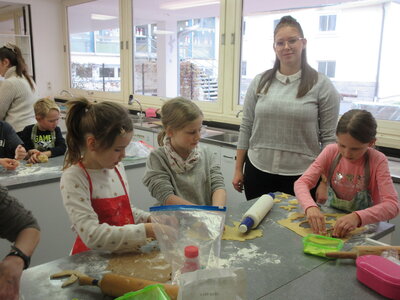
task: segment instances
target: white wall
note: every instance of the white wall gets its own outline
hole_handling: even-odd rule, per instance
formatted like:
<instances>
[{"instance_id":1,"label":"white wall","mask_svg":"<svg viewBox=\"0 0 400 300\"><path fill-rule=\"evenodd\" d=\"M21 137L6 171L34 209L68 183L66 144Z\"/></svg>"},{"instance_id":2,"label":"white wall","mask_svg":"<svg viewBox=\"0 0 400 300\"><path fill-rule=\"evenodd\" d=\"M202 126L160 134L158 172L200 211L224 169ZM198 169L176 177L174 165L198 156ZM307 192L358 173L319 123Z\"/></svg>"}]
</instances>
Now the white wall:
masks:
<instances>
[{"instance_id":1,"label":"white wall","mask_svg":"<svg viewBox=\"0 0 400 300\"><path fill-rule=\"evenodd\" d=\"M30 4L31 8L31 16L34 54L35 74L39 97L53 96L59 93L60 90L66 88L66 80L64 64L64 58L62 28L62 6L60 0L5 0L8 2ZM50 82L50 89L47 87Z\"/></svg>"}]
</instances>

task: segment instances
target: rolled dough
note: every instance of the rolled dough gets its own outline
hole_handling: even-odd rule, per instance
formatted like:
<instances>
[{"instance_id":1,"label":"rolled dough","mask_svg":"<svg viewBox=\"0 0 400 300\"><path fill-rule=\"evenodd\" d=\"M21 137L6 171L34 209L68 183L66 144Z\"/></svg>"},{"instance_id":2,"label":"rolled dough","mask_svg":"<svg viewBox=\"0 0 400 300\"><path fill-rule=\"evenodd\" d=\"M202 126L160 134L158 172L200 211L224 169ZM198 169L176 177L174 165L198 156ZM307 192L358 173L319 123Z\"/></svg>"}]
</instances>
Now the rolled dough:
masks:
<instances>
[{"instance_id":1,"label":"rolled dough","mask_svg":"<svg viewBox=\"0 0 400 300\"><path fill-rule=\"evenodd\" d=\"M141 278L143 279L156 281L164 283L171 279L171 266L165 261L163 256L160 251L153 251L149 253L135 253L113 254L113 257L109 261L108 265L106 269L118 274L123 275Z\"/></svg>"},{"instance_id":2,"label":"rolled dough","mask_svg":"<svg viewBox=\"0 0 400 300\"><path fill-rule=\"evenodd\" d=\"M305 215L306 214L296 212L291 214L288 218L279 220L278 223L293 231L303 237L307 236L309 234L313 233ZM337 218L347 214L324 213L326 225L327 229L333 228L336 222ZM363 232L365 228L361 227L350 232L345 238L340 238L344 241L347 241L352 236L359 233Z\"/></svg>"},{"instance_id":3,"label":"rolled dough","mask_svg":"<svg viewBox=\"0 0 400 300\"><path fill-rule=\"evenodd\" d=\"M254 239L258 237L262 237L264 232L260 229L253 229L246 233L243 233L239 232L238 228L240 224L240 222L233 221L234 226L231 226L225 225L225 229L222 238L224 240L234 240L244 242L242 241Z\"/></svg>"}]
</instances>

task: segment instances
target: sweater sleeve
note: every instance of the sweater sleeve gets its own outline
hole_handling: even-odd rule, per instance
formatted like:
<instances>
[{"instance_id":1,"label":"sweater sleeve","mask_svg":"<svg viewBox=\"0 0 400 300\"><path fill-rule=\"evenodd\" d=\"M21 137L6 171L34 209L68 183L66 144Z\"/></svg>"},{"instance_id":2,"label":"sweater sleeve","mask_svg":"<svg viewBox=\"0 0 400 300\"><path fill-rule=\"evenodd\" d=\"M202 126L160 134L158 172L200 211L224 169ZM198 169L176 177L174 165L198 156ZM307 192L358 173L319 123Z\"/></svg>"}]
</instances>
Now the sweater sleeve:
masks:
<instances>
[{"instance_id":1,"label":"sweater sleeve","mask_svg":"<svg viewBox=\"0 0 400 300\"><path fill-rule=\"evenodd\" d=\"M4 121L3 126L4 134L6 141L7 148L6 153L8 154L6 154L8 158L14 158L15 156L15 150L17 146L23 144L23 142L17 134L11 125Z\"/></svg>"},{"instance_id":2,"label":"sweater sleeve","mask_svg":"<svg viewBox=\"0 0 400 300\"><path fill-rule=\"evenodd\" d=\"M93 210L90 199L89 184L87 179L81 170L73 166L63 172L61 179L60 185L64 206L71 222L75 230L87 247L94 249L98 249L110 251L132 251L137 250L146 243L146 236L144 224L130 224L122 226L113 226L106 223L100 223L96 212Z\"/></svg>"},{"instance_id":3,"label":"sweater sleeve","mask_svg":"<svg viewBox=\"0 0 400 300\"><path fill-rule=\"evenodd\" d=\"M28 125L19 133L20 137L21 138L26 150L28 151L29 150L34 149L34 146L31 139L31 136L33 125Z\"/></svg>"},{"instance_id":4,"label":"sweater sleeve","mask_svg":"<svg viewBox=\"0 0 400 300\"><path fill-rule=\"evenodd\" d=\"M258 99L256 91L260 80L261 74L255 77L250 84L246 93L245 99L243 107L243 112L242 121L240 126L238 144L237 149L242 149L246 150L249 148L249 144L250 138L252 134L252 130L255 114L255 107L257 103L257 99Z\"/></svg>"},{"instance_id":5,"label":"sweater sleeve","mask_svg":"<svg viewBox=\"0 0 400 300\"><path fill-rule=\"evenodd\" d=\"M210 166L211 185L211 189L212 195L216 190L221 189L225 189L224 179L222 174L221 171L220 165L217 161L216 157L211 152L208 148L204 148L205 153L209 158Z\"/></svg>"},{"instance_id":6,"label":"sweater sleeve","mask_svg":"<svg viewBox=\"0 0 400 300\"><path fill-rule=\"evenodd\" d=\"M142 180L143 184L148 188L151 195L162 205L164 205L166 200L170 195L174 195L175 191L171 181L170 166L162 159L162 149L160 148L151 152L147 160L146 165L146 171L144 176Z\"/></svg>"},{"instance_id":7,"label":"sweater sleeve","mask_svg":"<svg viewBox=\"0 0 400 300\"><path fill-rule=\"evenodd\" d=\"M14 242L21 231L27 228L34 228L40 230L39 226L36 219L35 219L30 211L26 210L22 204L16 199L8 194L7 188L0 186L0 237L9 240L10 242Z\"/></svg>"},{"instance_id":8,"label":"sweater sleeve","mask_svg":"<svg viewBox=\"0 0 400 300\"><path fill-rule=\"evenodd\" d=\"M10 107L15 97L15 90L11 83L7 80L4 80L0 86L0 120L5 120L5 118Z\"/></svg>"},{"instance_id":9,"label":"sweater sleeve","mask_svg":"<svg viewBox=\"0 0 400 300\"><path fill-rule=\"evenodd\" d=\"M340 96L339 94L329 79L321 74L319 74L324 80L323 84L319 92L318 106L319 126L319 140L324 148L329 144L334 143L336 139L335 133L338 120L340 101Z\"/></svg>"},{"instance_id":10,"label":"sweater sleeve","mask_svg":"<svg viewBox=\"0 0 400 300\"><path fill-rule=\"evenodd\" d=\"M379 195L379 199L373 199L374 205L366 209L355 212L360 216L361 222L361 226L372 223L389 220L395 217L399 214L399 200L395 189L391 177L388 165L387 158L383 154L377 163L376 158L373 164L377 164L375 165L376 170L374 178L369 179L374 180L373 189L377 189L377 191L372 190L371 192L372 196Z\"/></svg>"},{"instance_id":11,"label":"sweater sleeve","mask_svg":"<svg viewBox=\"0 0 400 300\"><path fill-rule=\"evenodd\" d=\"M57 126L55 130L56 138L55 143L55 147L49 149L51 152L51 156L53 157L62 155L65 153L67 146L66 148L66 143L64 138L62 135L60 127Z\"/></svg>"},{"instance_id":12,"label":"sweater sleeve","mask_svg":"<svg viewBox=\"0 0 400 300\"><path fill-rule=\"evenodd\" d=\"M308 168L299 179L295 182L294 187L294 191L297 199L305 212L309 207L316 207L317 205L311 195L310 190L316 186L321 175L324 174L327 178L330 164L332 161L332 159L335 155L335 151L336 145L330 145L323 150L312 164Z\"/></svg>"}]
</instances>

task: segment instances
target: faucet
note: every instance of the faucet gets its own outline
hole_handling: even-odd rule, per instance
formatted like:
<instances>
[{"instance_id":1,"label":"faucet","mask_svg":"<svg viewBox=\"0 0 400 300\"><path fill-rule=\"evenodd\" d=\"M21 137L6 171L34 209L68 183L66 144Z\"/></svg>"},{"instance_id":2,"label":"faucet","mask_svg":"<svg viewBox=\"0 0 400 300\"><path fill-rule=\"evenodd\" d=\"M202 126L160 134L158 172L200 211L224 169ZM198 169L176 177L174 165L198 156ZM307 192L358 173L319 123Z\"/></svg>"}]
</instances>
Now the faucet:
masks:
<instances>
[{"instance_id":1,"label":"faucet","mask_svg":"<svg viewBox=\"0 0 400 300\"><path fill-rule=\"evenodd\" d=\"M70 97L74 97L74 95L69 91L64 89L62 90L61 90L59 94L62 95L64 93L70 96Z\"/></svg>"},{"instance_id":2,"label":"faucet","mask_svg":"<svg viewBox=\"0 0 400 300\"><path fill-rule=\"evenodd\" d=\"M143 119L142 120L143 114L143 109L141 103L138 99L134 98L133 95L130 95L129 98L128 105L132 105L134 101L135 102L139 105L140 111L140 115L139 113L137 114L139 117L141 125L142 125Z\"/></svg>"},{"instance_id":3,"label":"faucet","mask_svg":"<svg viewBox=\"0 0 400 300\"><path fill-rule=\"evenodd\" d=\"M240 113L244 112L242 111L244 110L240 110L236 115L236 118L239 118Z\"/></svg>"}]
</instances>

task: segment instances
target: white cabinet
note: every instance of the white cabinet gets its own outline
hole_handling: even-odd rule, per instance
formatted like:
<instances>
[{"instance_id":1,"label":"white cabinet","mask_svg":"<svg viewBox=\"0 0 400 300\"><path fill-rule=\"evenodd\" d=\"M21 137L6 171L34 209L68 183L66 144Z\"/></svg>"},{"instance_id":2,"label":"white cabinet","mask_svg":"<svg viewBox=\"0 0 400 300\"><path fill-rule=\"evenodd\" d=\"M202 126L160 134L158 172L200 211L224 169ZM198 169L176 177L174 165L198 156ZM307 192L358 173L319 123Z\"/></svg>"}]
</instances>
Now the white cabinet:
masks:
<instances>
[{"instance_id":1,"label":"white cabinet","mask_svg":"<svg viewBox=\"0 0 400 300\"><path fill-rule=\"evenodd\" d=\"M246 201L244 193L239 193L233 188L232 181L234 173L236 160L236 149L229 147L225 147L207 143L202 141L202 146L207 148L215 155L217 160L220 164L221 168L221 172L224 178L225 187L227 195L227 206L237 205L242 202Z\"/></svg>"},{"instance_id":2,"label":"white cabinet","mask_svg":"<svg viewBox=\"0 0 400 300\"><path fill-rule=\"evenodd\" d=\"M244 193L239 193L233 188L232 181L234 173L236 160L236 149L227 147L221 147L220 152L221 150L221 171L224 177L225 186L227 194L227 206L231 206L235 205L236 207L239 203L247 201L246 200Z\"/></svg>"},{"instance_id":3,"label":"white cabinet","mask_svg":"<svg viewBox=\"0 0 400 300\"><path fill-rule=\"evenodd\" d=\"M148 144L154 147L154 145L153 132L134 128L133 141L143 141Z\"/></svg>"},{"instance_id":4,"label":"white cabinet","mask_svg":"<svg viewBox=\"0 0 400 300\"><path fill-rule=\"evenodd\" d=\"M132 206L139 208L143 210L148 211L151 206L157 205L157 201L151 195L147 187L143 185L142 180L146 169L145 165L140 166L136 166L133 168L126 168L125 171L128 179L129 187L129 193Z\"/></svg>"}]
</instances>

